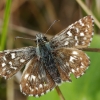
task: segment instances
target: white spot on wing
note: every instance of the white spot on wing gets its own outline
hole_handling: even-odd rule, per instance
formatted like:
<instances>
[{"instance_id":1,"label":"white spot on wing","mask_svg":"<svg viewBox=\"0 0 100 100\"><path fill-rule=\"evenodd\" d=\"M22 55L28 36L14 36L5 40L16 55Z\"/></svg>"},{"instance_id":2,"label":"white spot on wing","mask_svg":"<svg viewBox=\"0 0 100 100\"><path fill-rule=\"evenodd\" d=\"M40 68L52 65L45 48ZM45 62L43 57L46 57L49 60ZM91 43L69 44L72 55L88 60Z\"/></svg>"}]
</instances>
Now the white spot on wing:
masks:
<instances>
[{"instance_id":1,"label":"white spot on wing","mask_svg":"<svg viewBox=\"0 0 100 100\"><path fill-rule=\"evenodd\" d=\"M17 69L17 67L13 67L12 65L9 67L15 70Z\"/></svg>"},{"instance_id":2,"label":"white spot on wing","mask_svg":"<svg viewBox=\"0 0 100 100\"><path fill-rule=\"evenodd\" d=\"M93 24L94 22L93 17L92 19Z\"/></svg>"},{"instance_id":3,"label":"white spot on wing","mask_svg":"<svg viewBox=\"0 0 100 100\"><path fill-rule=\"evenodd\" d=\"M69 64L70 63L66 62L66 65L69 66Z\"/></svg>"},{"instance_id":4,"label":"white spot on wing","mask_svg":"<svg viewBox=\"0 0 100 100\"><path fill-rule=\"evenodd\" d=\"M78 40L77 36L75 36L75 40Z\"/></svg>"},{"instance_id":5,"label":"white spot on wing","mask_svg":"<svg viewBox=\"0 0 100 100\"><path fill-rule=\"evenodd\" d=\"M79 52L73 51L72 53L77 55L78 53Z\"/></svg>"},{"instance_id":6,"label":"white spot on wing","mask_svg":"<svg viewBox=\"0 0 100 100\"><path fill-rule=\"evenodd\" d=\"M69 71L68 76L70 76L71 72L70 73Z\"/></svg>"},{"instance_id":7,"label":"white spot on wing","mask_svg":"<svg viewBox=\"0 0 100 100\"><path fill-rule=\"evenodd\" d=\"M75 77L77 78L81 77L79 76Z\"/></svg>"},{"instance_id":8,"label":"white spot on wing","mask_svg":"<svg viewBox=\"0 0 100 100\"><path fill-rule=\"evenodd\" d=\"M39 88L43 88L42 83L41 85L40 83Z\"/></svg>"},{"instance_id":9,"label":"white spot on wing","mask_svg":"<svg viewBox=\"0 0 100 100\"><path fill-rule=\"evenodd\" d=\"M68 45L69 43L67 40L64 45Z\"/></svg>"},{"instance_id":10,"label":"white spot on wing","mask_svg":"<svg viewBox=\"0 0 100 100\"><path fill-rule=\"evenodd\" d=\"M78 40L75 44L75 46L78 46L79 41Z\"/></svg>"},{"instance_id":11,"label":"white spot on wing","mask_svg":"<svg viewBox=\"0 0 100 100\"><path fill-rule=\"evenodd\" d=\"M41 93L41 95L44 95L44 93Z\"/></svg>"},{"instance_id":12,"label":"white spot on wing","mask_svg":"<svg viewBox=\"0 0 100 100\"><path fill-rule=\"evenodd\" d=\"M39 94L35 95L35 97L40 97L37 95Z\"/></svg>"},{"instance_id":13,"label":"white spot on wing","mask_svg":"<svg viewBox=\"0 0 100 100\"><path fill-rule=\"evenodd\" d=\"M26 61L24 59L20 59L20 63L21 61L22 63Z\"/></svg>"},{"instance_id":14,"label":"white spot on wing","mask_svg":"<svg viewBox=\"0 0 100 100\"><path fill-rule=\"evenodd\" d=\"M92 32L92 35L94 35L94 32Z\"/></svg>"},{"instance_id":15,"label":"white spot on wing","mask_svg":"<svg viewBox=\"0 0 100 100\"><path fill-rule=\"evenodd\" d=\"M39 88L35 87L36 90L39 90L37 89Z\"/></svg>"},{"instance_id":16,"label":"white spot on wing","mask_svg":"<svg viewBox=\"0 0 100 100\"><path fill-rule=\"evenodd\" d=\"M70 55L70 60L68 60L74 63L73 61L75 58L71 56Z\"/></svg>"},{"instance_id":17,"label":"white spot on wing","mask_svg":"<svg viewBox=\"0 0 100 100\"><path fill-rule=\"evenodd\" d=\"M6 61L7 60L5 56L3 56L3 59Z\"/></svg>"},{"instance_id":18,"label":"white spot on wing","mask_svg":"<svg viewBox=\"0 0 100 100\"><path fill-rule=\"evenodd\" d=\"M48 86L48 85L44 83L44 87Z\"/></svg>"},{"instance_id":19,"label":"white spot on wing","mask_svg":"<svg viewBox=\"0 0 100 100\"><path fill-rule=\"evenodd\" d=\"M87 45L90 46L90 43Z\"/></svg>"},{"instance_id":20,"label":"white spot on wing","mask_svg":"<svg viewBox=\"0 0 100 100\"><path fill-rule=\"evenodd\" d=\"M78 30L80 29L76 28L77 33L80 31Z\"/></svg>"},{"instance_id":21,"label":"white spot on wing","mask_svg":"<svg viewBox=\"0 0 100 100\"><path fill-rule=\"evenodd\" d=\"M84 75L84 73L80 74L83 75Z\"/></svg>"},{"instance_id":22,"label":"white spot on wing","mask_svg":"<svg viewBox=\"0 0 100 100\"><path fill-rule=\"evenodd\" d=\"M3 67L7 64L4 63L2 63L2 67Z\"/></svg>"},{"instance_id":23,"label":"white spot on wing","mask_svg":"<svg viewBox=\"0 0 100 100\"><path fill-rule=\"evenodd\" d=\"M80 57L80 60L82 60L82 57Z\"/></svg>"},{"instance_id":24,"label":"white spot on wing","mask_svg":"<svg viewBox=\"0 0 100 100\"><path fill-rule=\"evenodd\" d=\"M87 25L88 28L91 26Z\"/></svg>"},{"instance_id":25,"label":"white spot on wing","mask_svg":"<svg viewBox=\"0 0 100 100\"><path fill-rule=\"evenodd\" d=\"M72 36L72 33L69 31L66 33L70 36Z\"/></svg>"},{"instance_id":26,"label":"white spot on wing","mask_svg":"<svg viewBox=\"0 0 100 100\"><path fill-rule=\"evenodd\" d=\"M86 36L85 38L84 36L83 40L87 40Z\"/></svg>"},{"instance_id":27,"label":"white spot on wing","mask_svg":"<svg viewBox=\"0 0 100 100\"><path fill-rule=\"evenodd\" d=\"M26 86L28 86L28 83L26 83Z\"/></svg>"},{"instance_id":28,"label":"white spot on wing","mask_svg":"<svg viewBox=\"0 0 100 100\"><path fill-rule=\"evenodd\" d=\"M8 77L6 76L2 76L6 79Z\"/></svg>"},{"instance_id":29,"label":"white spot on wing","mask_svg":"<svg viewBox=\"0 0 100 100\"><path fill-rule=\"evenodd\" d=\"M84 66L84 65L81 61L81 65Z\"/></svg>"},{"instance_id":30,"label":"white spot on wing","mask_svg":"<svg viewBox=\"0 0 100 100\"><path fill-rule=\"evenodd\" d=\"M36 77L37 76L31 75L30 77L30 81L32 81L32 78L35 82Z\"/></svg>"},{"instance_id":31,"label":"white spot on wing","mask_svg":"<svg viewBox=\"0 0 100 100\"><path fill-rule=\"evenodd\" d=\"M79 68L78 68L75 70L79 71Z\"/></svg>"},{"instance_id":32,"label":"white spot on wing","mask_svg":"<svg viewBox=\"0 0 100 100\"><path fill-rule=\"evenodd\" d=\"M86 69L88 69L90 67L88 66Z\"/></svg>"},{"instance_id":33,"label":"white spot on wing","mask_svg":"<svg viewBox=\"0 0 100 100\"><path fill-rule=\"evenodd\" d=\"M11 53L11 58L14 59L15 57L15 53Z\"/></svg>"},{"instance_id":34,"label":"white spot on wing","mask_svg":"<svg viewBox=\"0 0 100 100\"><path fill-rule=\"evenodd\" d=\"M6 50L6 54L9 54L11 52L8 50Z\"/></svg>"},{"instance_id":35,"label":"white spot on wing","mask_svg":"<svg viewBox=\"0 0 100 100\"><path fill-rule=\"evenodd\" d=\"M51 90L47 90L46 93L47 93Z\"/></svg>"},{"instance_id":36,"label":"white spot on wing","mask_svg":"<svg viewBox=\"0 0 100 100\"><path fill-rule=\"evenodd\" d=\"M33 94L29 94L29 96L33 96Z\"/></svg>"},{"instance_id":37,"label":"white spot on wing","mask_svg":"<svg viewBox=\"0 0 100 100\"><path fill-rule=\"evenodd\" d=\"M40 75L38 75L38 78L41 79Z\"/></svg>"},{"instance_id":38,"label":"white spot on wing","mask_svg":"<svg viewBox=\"0 0 100 100\"><path fill-rule=\"evenodd\" d=\"M9 64L12 65L12 62L10 60Z\"/></svg>"},{"instance_id":39,"label":"white spot on wing","mask_svg":"<svg viewBox=\"0 0 100 100\"><path fill-rule=\"evenodd\" d=\"M80 18L79 22L81 26L84 26L84 24L81 20Z\"/></svg>"},{"instance_id":40,"label":"white spot on wing","mask_svg":"<svg viewBox=\"0 0 100 100\"><path fill-rule=\"evenodd\" d=\"M80 36L84 36L84 33L82 32L81 31Z\"/></svg>"},{"instance_id":41,"label":"white spot on wing","mask_svg":"<svg viewBox=\"0 0 100 100\"><path fill-rule=\"evenodd\" d=\"M73 69L70 70L74 73L76 71Z\"/></svg>"},{"instance_id":42,"label":"white spot on wing","mask_svg":"<svg viewBox=\"0 0 100 100\"><path fill-rule=\"evenodd\" d=\"M3 71L7 70L5 69L7 68L3 68Z\"/></svg>"},{"instance_id":43,"label":"white spot on wing","mask_svg":"<svg viewBox=\"0 0 100 100\"><path fill-rule=\"evenodd\" d=\"M30 85L29 89L31 89L29 90L33 92L34 91L31 87Z\"/></svg>"},{"instance_id":44,"label":"white spot on wing","mask_svg":"<svg viewBox=\"0 0 100 100\"><path fill-rule=\"evenodd\" d=\"M85 31L86 32L88 32L87 28Z\"/></svg>"},{"instance_id":45,"label":"white spot on wing","mask_svg":"<svg viewBox=\"0 0 100 100\"><path fill-rule=\"evenodd\" d=\"M6 72L9 74L12 72L9 70Z\"/></svg>"},{"instance_id":46,"label":"white spot on wing","mask_svg":"<svg viewBox=\"0 0 100 100\"><path fill-rule=\"evenodd\" d=\"M31 89L32 93L34 90L35 89Z\"/></svg>"},{"instance_id":47,"label":"white spot on wing","mask_svg":"<svg viewBox=\"0 0 100 100\"><path fill-rule=\"evenodd\" d=\"M30 74L25 74L25 77L23 78L27 79L27 78L29 75Z\"/></svg>"},{"instance_id":48,"label":"white spot on wing","mask_svg":"<svg viewBox=\"0 0 100 100\"><path fill-rule=\"evenodd\" d=\"M92 41L92 38L90 38L90 41Z\"/></svg>"},{"instance_id":49,"label":"white spot on wing","mask_svg":"<svg viewBox=\"0 0 100 100\"><path fill-rule=\"evenodd\" d=\"M23 92L22 92L25 96L27 94Z\"/></svg>"},{"instance_id":50,"label":"white spot on wing","mask_svg":"<svg viewBox=\"0 0 100 100\"><path fill-rule=\"evenodd\" d=\"M84 66L80 66L80 68L84 68Z\"/></svg>"},{"instance_id":51,"label":"white spot on wing","mask_svg":"<svg viewBox=\"0 0 100 100\"><path fill-rule=\"evenodd\" d=\"M85 43L83 40L82 42L83 46Z\"/></svg>"}]
</instances>

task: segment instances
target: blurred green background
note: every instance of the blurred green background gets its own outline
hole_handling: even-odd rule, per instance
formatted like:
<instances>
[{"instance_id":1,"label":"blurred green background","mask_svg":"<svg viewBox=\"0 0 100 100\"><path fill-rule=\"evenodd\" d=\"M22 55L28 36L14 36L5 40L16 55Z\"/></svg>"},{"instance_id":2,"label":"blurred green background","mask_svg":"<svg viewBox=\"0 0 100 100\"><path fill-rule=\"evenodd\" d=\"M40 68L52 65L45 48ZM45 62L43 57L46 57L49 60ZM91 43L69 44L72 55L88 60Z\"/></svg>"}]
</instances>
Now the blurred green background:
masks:
<instances>
[{"instance_id":1,"label":"blurred green background","mask_svg":"<svg viewBox=\"0 0 100 100\"><path fill-rule=\"evenodd\" d=\"M100 25L99 28L100 22L100 0L0 0L0 46L1 50L6 49L13 49L21 47L30 46L35 46L35 42L27 40L19 39L15 41L15 37L18 36L26 37L30 38L31 37L35 38L35 34L39 32L44 33L46 32L49 27L53 22L53 21L58 19L61 21L54 24L47 34L47 36L49 39L56 34L65 28L79 19L87 15L93 14L95 16L96 20L94 27L94 30L95 34L93 38L93 40L90 47L95 48L100 48ZM62 93L66 100L100 100L100 53L94 52L86 52L90 58L91 60L91 64L89 68L83 76L78 79L76 79L72 74L71 76L72 82L70 83L64 83L58 87L60 88ZM20 71L18 74L11 79L7 81L2 78L0 80L0 100L60 100L60 99L55 89L54 90L39 98L29 97L27 97L22 94L19 89L19 83L21 75ZM83 8L82 3L83 2L85 5ZM87 7L87 10L84 8ZM78 3L80 2L78 1L82 1L82 2ZM90 10L90 12L86 11Z\"/></svg>"}]
</instances>

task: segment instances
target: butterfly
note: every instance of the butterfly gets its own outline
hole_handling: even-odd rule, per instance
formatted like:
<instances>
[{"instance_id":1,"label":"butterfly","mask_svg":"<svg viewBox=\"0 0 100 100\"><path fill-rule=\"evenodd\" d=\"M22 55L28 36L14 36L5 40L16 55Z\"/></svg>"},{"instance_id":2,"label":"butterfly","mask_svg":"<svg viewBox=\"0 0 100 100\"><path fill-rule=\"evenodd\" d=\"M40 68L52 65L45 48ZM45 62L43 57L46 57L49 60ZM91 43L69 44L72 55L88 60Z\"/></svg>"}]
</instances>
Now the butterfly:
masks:
<instances>
[{"instance_id":1,"label":"butterfly","mask_svg":"<svg viewBox=\"0 0 100 100\"><path fill-rule=\"evenodd\" d=\"M74 74L76 78L78 78L84 74L90 63L89 57L82 51L78 49L83 48L87 48L92 40L93 34L93 23L94 21L91 15L87 15L89 16L84 17L81 19L70 25L59 33L55 35L52 39L48 40L46 36L45 35L40 33L36 34L36 47L30 46L12 50L5 50L0 52L0 76L6 78L4 79L8 79L10 78L20 70L21 70L24 65L26 65L21 78L20 87L21 92L26 95L33 96L37 97L45 94L63 82L71 81L70 76L71 72L72 73Z\"/></svg>"}]
</instances>

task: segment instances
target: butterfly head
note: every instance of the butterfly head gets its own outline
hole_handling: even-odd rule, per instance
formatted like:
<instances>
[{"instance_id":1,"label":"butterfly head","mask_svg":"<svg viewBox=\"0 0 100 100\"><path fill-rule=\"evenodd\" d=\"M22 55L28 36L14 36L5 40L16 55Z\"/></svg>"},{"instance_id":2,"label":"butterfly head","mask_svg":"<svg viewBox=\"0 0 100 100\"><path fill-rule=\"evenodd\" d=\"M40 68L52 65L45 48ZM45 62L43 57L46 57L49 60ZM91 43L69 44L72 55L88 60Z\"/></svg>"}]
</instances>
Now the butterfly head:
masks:
<instances>
[{"instance_id":1,"label":"butterfly head","mask_svg":"<svg viewBox=\"0 0 100 100\"><path fill-rule=\"evenodd\" d=\"M37 34L36 35L37 44L43 44L49 40L46 39L48 38L43 35L44 34L39 33Z\"/></svg>"}]
</instances>

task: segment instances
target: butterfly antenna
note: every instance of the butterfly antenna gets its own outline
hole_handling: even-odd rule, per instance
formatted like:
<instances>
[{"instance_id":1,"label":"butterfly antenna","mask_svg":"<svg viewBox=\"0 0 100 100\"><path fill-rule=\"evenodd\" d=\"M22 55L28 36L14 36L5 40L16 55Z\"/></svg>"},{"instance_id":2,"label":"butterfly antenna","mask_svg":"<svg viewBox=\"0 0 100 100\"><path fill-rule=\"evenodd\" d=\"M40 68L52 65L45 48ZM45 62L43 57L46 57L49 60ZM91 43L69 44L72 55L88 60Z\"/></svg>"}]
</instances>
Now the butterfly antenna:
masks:
<instances>
[{"instance_id":1,"label":"butterfly antenna","mask_svg":"<svg viewBox=\"0 0 100 100\"><path fill-rule=\"evenodd\" d=\"M44 35L47 34L47 33L50 29L55 23L61 21L59 20L55 20L50 26Z\"/></svg>"},{"instance_id":2,"label":"butterfly antenna","mask_svg":"<svg viewBox=\"0 0 100 100\"><path fill-rule=\"evenodd\" d=\"M37 39L28 38L20 37L19 36L15 37L15 40L18 39L24 39L31 40L35 40Z\"/></svg>"}]
</instances>

